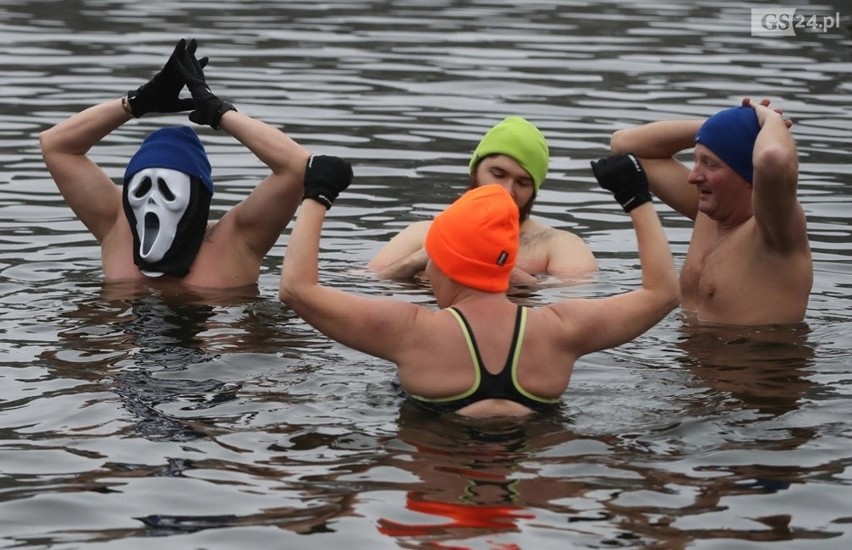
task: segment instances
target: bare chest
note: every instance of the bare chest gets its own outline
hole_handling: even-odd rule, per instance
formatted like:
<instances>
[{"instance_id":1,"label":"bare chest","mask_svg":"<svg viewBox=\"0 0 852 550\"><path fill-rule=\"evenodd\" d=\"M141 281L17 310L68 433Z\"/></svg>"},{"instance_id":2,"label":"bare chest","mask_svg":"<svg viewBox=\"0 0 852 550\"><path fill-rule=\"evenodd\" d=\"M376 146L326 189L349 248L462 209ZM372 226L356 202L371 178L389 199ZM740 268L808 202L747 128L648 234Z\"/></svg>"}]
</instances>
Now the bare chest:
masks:
<instances>
[{"instance_id":1,"label":"bare chest","mask_svg":"<svg viewBox=\"0 0 852 550\"><path fill-rule=\"evenodd\" d=\"M259 263L240 251L238 247L230 245L229 240L219 235L214 239L205 238L190 268L190 272L184 278L174 279L184 285L213 288L223 288L240 287L256 283L259 273ZM114 235L103 242L101 247L104 276L107 281L150 281L151 277L144 275L135 264L133 257L133 239L132 234L129 229Z\"/></svg>"},{"instance_id":2,"label":"bare chest","mask_svg":"<svg viewBox=\"0 0 852 550\"><path fill-rule=\"evenodd\" d=\"M769 254L760 244L755 225L747 223L731 233L720 235L708 231L694 234L680 277L683 308L696 313L701 321L743 324L761 324L767 322L798 322L806 306L809 287L808 279L796 276L802 271L795 258Z\"/></svg>"}]
</instances>

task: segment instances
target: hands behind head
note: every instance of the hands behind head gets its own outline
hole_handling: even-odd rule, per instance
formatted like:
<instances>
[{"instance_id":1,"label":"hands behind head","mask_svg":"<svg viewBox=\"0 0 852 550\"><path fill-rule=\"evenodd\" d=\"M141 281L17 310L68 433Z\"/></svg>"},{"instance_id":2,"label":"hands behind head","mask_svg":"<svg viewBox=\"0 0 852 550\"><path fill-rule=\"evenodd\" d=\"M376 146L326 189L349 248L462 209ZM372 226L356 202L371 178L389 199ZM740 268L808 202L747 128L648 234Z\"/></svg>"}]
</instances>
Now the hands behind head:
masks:
<instances>
[{"instance_id":1,"label":"hands behind head","mask_svg":"<svg viewBox=\"0 0 852 550\"><path fill-rule=\"evenodd\" d=\"M648 182L645 171L637 158L632 153L615 155L591 162L592 171L601 187L611 192L622 207L626 213L641 205L652 200Z\"/></svg>"},{"instance_id":2,"label":"hands behind head","mask_svg":"<svg viewBox=\"0 0 852 550\"><path fill-rule=\"evenodd\" d=\"M309 158L306 165L304 183L304 193L303 198L310 198L322 204L329 210L340 192L344 190L352 183L353 173L350 163L338 157L314 155Z\"/></svg>"},{"instance_id":3,"label":"hands behind head","mask_svg":"<svg viewBox=\"0 0 852 550\"><path fill-rule=\"evenodd\" d=\"M765 116L761 116L761 108L769 109L770 99L766 98L761 99L758 103L753 102L750 97L744 97L742 101L742 106L751 107L755 110L758 115L758 119L762 126ZM786 127L791 128L793 124L792 120L788 119L783 119ZM776 108L771 110L783 117L783 110L779 108Z\"/></svg>"}]
</instances>

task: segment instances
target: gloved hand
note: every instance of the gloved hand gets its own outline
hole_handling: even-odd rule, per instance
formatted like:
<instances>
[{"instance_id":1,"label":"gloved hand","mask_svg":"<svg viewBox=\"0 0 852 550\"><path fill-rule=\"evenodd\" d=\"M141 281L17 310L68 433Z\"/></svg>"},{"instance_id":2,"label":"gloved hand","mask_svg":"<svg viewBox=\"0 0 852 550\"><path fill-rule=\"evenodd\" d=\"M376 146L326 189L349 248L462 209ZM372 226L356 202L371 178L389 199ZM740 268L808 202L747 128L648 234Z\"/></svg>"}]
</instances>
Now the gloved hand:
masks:
<instances>
[{"instance_id":1,"label":"gloved hand","mask_svg":"<svg viewBox=\"0 0 852 550\"><path fill-rule=\"evenodd\" d=\"M208 125L217 131L220 127L220 121L223 114L228 111L236 109L232 104L221 99L213 93L207 85L203 70L204 65L194 56L194 48L188 48L178 54L176 66L191 93L194 104L194 110L188 115L191 121L201 125Z\"/></svg>"},{"instance_id":2,"label":"gloved hand","mask_svg":"<svg viewBox=\"0 0 852 550\"><path fill-rule=\"evenodd\" d=\"M315 200L330 209L339 192L344 190L351 184L353 177L353 171L350 163L338 157L313 155L308 159L305 172L304 187L304 193L303 198L309 198Z\"/></svg>"},{"instance_id":3,"label":"gloved hand","mask_svg":"<svg viewBox=\"0 0 852 550\"><path fill-rule=\"evenodd\" d=\"M611 156L591 162L592 171L600 186L613 194L617 202L621 205L625 212L629 212L640 205L652 200L648 182L645 171L636 157L630 153Z\"/></svg>"},{"instance_id":4,"label":"gloved hand","mask_svg":"<svg viewBox=\"0 0 852 550\"><path fill-rule=\"evenodd\" d=\"M187 51L193 56L197 46L196 40L192 40L187 47L186 39L181 39L177 44L173 52L162 69L153 76L149 81L138 88L127 93L126 99L127 103L125 107L129 107L133 117L138 118L148 113L166 113L179 112L192 109L195 102L190 98L180 99L179 94L184 85L184 79L178 68L178 57ZM208 57L199 61L199 65L203 67L208 63Z\"/></svg>"}]
</instances>

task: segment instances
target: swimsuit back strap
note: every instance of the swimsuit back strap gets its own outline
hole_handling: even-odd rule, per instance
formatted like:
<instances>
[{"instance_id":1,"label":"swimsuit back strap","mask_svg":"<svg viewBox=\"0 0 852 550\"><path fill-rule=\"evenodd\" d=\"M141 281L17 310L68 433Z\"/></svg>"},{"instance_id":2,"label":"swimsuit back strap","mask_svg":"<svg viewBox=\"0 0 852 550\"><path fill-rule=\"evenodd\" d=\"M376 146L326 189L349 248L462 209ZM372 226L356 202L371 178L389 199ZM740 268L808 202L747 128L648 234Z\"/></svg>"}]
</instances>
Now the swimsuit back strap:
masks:
<instances>
[{"instance_id":1,"label":"swimsuit back strap","mask_svg":"<svg viewBox=\"0 0 852 550\"><path fill-rule=\"evenodd\" d=\"M519 306L516 321L512 342L510 349L510 355L507 359L507 364L504 368L510 368L512 383L515 389L522 395L528 399L540 403L555 403L560 401L560 398L551 399L539 397L525 390L520 383L518 377L518 363L524 340L528 309L524 306Z\"/></svg>"}]
</instances>

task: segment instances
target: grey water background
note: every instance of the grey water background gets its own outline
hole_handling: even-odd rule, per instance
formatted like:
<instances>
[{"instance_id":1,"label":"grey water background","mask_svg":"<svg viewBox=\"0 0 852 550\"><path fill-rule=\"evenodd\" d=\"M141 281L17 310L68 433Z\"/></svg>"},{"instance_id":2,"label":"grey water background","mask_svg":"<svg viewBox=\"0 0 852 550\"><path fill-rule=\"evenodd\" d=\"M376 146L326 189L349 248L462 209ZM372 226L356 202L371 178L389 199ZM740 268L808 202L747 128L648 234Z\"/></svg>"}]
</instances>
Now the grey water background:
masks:
<instances>
[{"instance_id":1,"label":"grey water background","mask_svg":"<svg viewBox=\"0 0 852 550\"><path fill-rule=\"evenodd\" d=\"M69 0L5 0L0 12L0 546L37 548L322 548L345 545L354 548L849 548L852 543L852 398L850 298L852 247L849 150L852 137L850 10L843 2L783 5L842 16L843 28L824 33L802 29L793 37L751 37L748 9L776 3L685 2L522 2L471 0L294 2ZM72 113L137 87L160 67L179 37L197 37L212 89L242 110L278 126L315 152L340 155L354 161L357 180L332 208L322 242L321 277L341 288L435 305L424 283L375 281L364 269L367 261L399 228L440 211L465 187L467 158L484 130L508 114L521 114L540 126L550 143L553 162L533 215L545 223L574 231L587 241L601 262L600 274L573 285L545 285L515 294L516 300L533 305L566 296L602 296L636 287L640 279L630 221L593 181L587 162L606 154L609 134L620 127L676 117L703 117L746 96L770 98L792 118L800 155L800 197L806 211L815 263L815 283L805 323L792 327L694 329L684 325L677 311L631 344L581 358L558 414L515 422L478 422L427 417L407 407L396 386L393 366L329 342L277 302L277 284L287 231L265 262L256 292L169 296L136 286L102 284L97 244L61 199L41 161L36 135ZM230 137L200 128L212 160L217 187L214 216L236 203L265 173L265 168ZM91 152L116 179L145 133L166 124L186 123L184 114L131 121ZM679 266L690 235L690 224L658 205Z\"/></svg>"}]
</instances>

